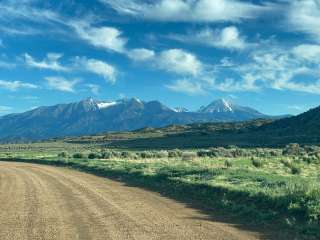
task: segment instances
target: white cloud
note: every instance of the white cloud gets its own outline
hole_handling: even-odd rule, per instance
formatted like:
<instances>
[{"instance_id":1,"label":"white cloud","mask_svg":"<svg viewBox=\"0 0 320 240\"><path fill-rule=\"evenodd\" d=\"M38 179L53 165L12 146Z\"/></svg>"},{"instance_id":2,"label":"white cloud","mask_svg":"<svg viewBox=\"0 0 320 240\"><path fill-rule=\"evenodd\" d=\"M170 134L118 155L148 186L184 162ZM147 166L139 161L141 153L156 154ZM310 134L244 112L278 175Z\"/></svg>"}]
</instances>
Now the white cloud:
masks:
<instances>
[{"instance_id":1,"label":"white cloud","mask_svg":"<svg viewBox=\"0 0 320 240\"><path fill-rule=\"evenodd\" d=\"M87 86L91 92L95 95L99 95L100 90L100 86L95 84L86 84L86 88Z\"/></svg>"},{"instance_id":2,"label":"white cloud","mask_svg":"<svg viewBox=\"0 0 320 240\"><path fill-rule=\"evenodd\" d=\"M182 75L191 75L195 76L199 75L202 71L203 67L202 63L198 60L196 56L190 53L180 49L169 49L171 50L166 50L161 52L156 58L156 66L161 69L166 71L171 72Z\"/></svg>"},{"instance_id":3,"label":"white cloud","mask_svg":"<svg viewBox=\"0 0 320 240\"><path fill-rule=\"evenodd\" d=\"M290 6L288 12L288 22L290 26L289 30L294 30L306 33L313 37L316 41L320 42L320 0L293 0L289 2Z\"/></svg>"},{"instance_id":4,"label":"white cloud","mask_svg":"<svg viewBox=\"0 0 320 240\"><path fill-rule=\"evenodd\" d=\"M140 49L133 49L127 52L129 58L135 61L143 61L152 60L155 55L155 52L152 50L147 49L143 48L138 48Z\"/></svg>"},{"instance_id":5,"label":"white cloud","mask_svg":"<svg viewBox=\"0 0 320 240\"><path fill-rule=\"evenodd\" d=\"M149 61L151 66L161 70L179 75L186 76L197 76L201 74L204 67L201 61L197 57L197 56L187 51L180 49L170 49L157 53L151 50L142 48L140 49L134 49L128 52L128 57L135 61Z\"/></svg>"},{"instance_id":6,"label":"white cloud","mask_svg":"<svg viewBox=\"0 0 320 240\"><path fill-rule=\"evenodd\" d=\"M40 9L33 6L34 1L16 1L10 0L8 1L2 1L0 7L0 29L3 33L13 35L31 35L43 33L45 32L46 34L53 29L53 25L65 25L66 21L58 14L50 10L44 8ZM50 28L46 28L46 31L43 31L44 27L40 24L50 24ZM28 22L33 22L37 24L29 27L27 24Z\"/></svg>"},{"instance_id":7,"label":"white cloud","mask_svg":"<svg viewBox=\"0 0 320 240\"><path fill-rule=\"evenodd\" d=\"M188 34L184 35L179 35L175 34L173 35L169 35L169 38L183 42L187 42L201 44L212 47L220 48L231 49L231 50L236 49L240 50L246 48L248 44L245 40L245 37L241 36L241 35L237 27L233 26L230 26L225 28L213 30L209 28L203 29L197 32L192 32Z\"/></svg>"},{"instance_id":8,"label":"white cloud","mask_svg":"<svg viewBox=\"0 0 320 240\"><path fill-rule=\"evenodd\" d=\"M33 57L26 53L24 56L25 62L27 66L34 68L42 69L46 69L56 71L69 71L70 69L61 65L59 62L63 55L58 53L48 53L46 57L46 58L41 61L36 61Z\"/></svg>"},{"instance_id":9,"label":"white cloud","mask_svg":"<svg viewBox=\"0 0 320 240\"><path fill-rule=\"evenodd\" d=\"M96 47L121 53L125 52L125 46L127 42L127 39L122 37L122 32L116 28L107 26L95 26L95 18L91 17L90 15L84 16L79 20L71 19L49 9L40 8L30 2L12 1L6 1L0 5L0 31L13 35L25 35L48 34L58 34L80 39ZM34 24L27 24L30 22Z\"/></svg>"},{"instance_id":10,"label":"white cloud","mask_svg":"<svg viewBox=\"0 0 320 240\"><path fill-rule=\"evenodd\" d=\"M115 67L105 62L99 60L93 59L88 59L85 57L77 57L73 59L73 65L70 64L63 67L59 61L63 55L54 53L48 53L45 59L41 61L36 61L34 58L27 54L24 55L26 65L30 67L41 69L47 69L57 71L71 72L82 71L90 72L103 77L107 81L114 83L116 80L117 71ZM1 61L0 66L1 68Z\"/></svg>"},{"instance_id":11,"label":"white cloud","mask_svg":"<svg viewBox=\"0 0 320 240\"><path fill-rule=\"evenodd\" d=\"M297 56L295 57L303 58L309 61L313 62L320 63L320 45L303 44L293 48L293 53Z\"/></svg>"},{"instance_id":12,"label":"white cloud","mask_svg":"<svg viewBox=\"0 0 320 240\"><path fill-rule=\"evenodd\" d=\"M113 27L94 27L86 23L77 21L79 22L70 22L70 26L73 27L79 38L86 41L92 45L96 47L102 48L108 50L114 51L116 52L123 53L127 50L125 48L127 41L127 39L122 37L122 32L117 29Z\"/></svg>"},{"instance_id":13,"label":"white cloud","mask_svg":"<svg viewBox=\"0 0 320 240\"><path fill-rule=\"evenodd\" d=\"M40 87L34 84L28 83L27 83L19 81L10 81L0 80L0 88L6 89L12 91L16 91L16 90L25 88L28 89L35 89Z\"/></svg>"},{"instance_id":14,"label":"white cloud","mask_svg":"<svg viewBox=\"0 0 320 240\"><path fill-rule=\"evenodd\" d=\"M228 60L226 64L222 63L215 65L213 72L207 69L195 78L179 80L170 85L166 85L169 89L190 94L201 93L204 89L205 91L216 90L226 92L250 91L255 92L264 89L287 90L316 94L320 94L320 61L317 53L318 49L318 45L299 45L292 48L283 48L271 46L266 47L251 53L246 60L241 63L233 63L231 68Z\"/></svg>"},{"instance_id":15,"label":"white cloud","mask_svg":"<svg viewBox=\"0 0 320 240\"><path fill-rule=\"evenodd\" d=\"M176 92L180 92L185 93L191 95L200 95L205 93L205 91L201 83L193 80L191 79L181 79L171 83L173 84L166 85L167 88L171 90Z\"/></svg>"},{"instance_id":16,"label":"white cloud","mask_svg":"<svg viewBox=\"0 0 320 240\"><path fill-rule=\"evenodd\" d=\"M240 34L237 28L233 26L229 26L231 27L227 27L220 31L220 33L216 39L212 38L214 39L212 44L218 47L224 48L237 49L241 49L245 48L246 44L244 38L240 36Z\"/></svg>"},{"instance_id":17,"label":"white cloud","mask_svg":"<svg viewBox=\"0 0 320 240\"><path fill-rule=\"evenodd\" d=\"M243 19L248 19L253 18L265 11L271 10L272 9L271 5L264 6L237 0L163 0L147 3L141 0L99 0L109 5L121 14L129 15L134 17L160 21L172 21L195 22L207 22L230 21L239 21Z\"/></svg>"},{"instance_id":18,"label":"white cloud","mask_svg":"<svg viewBox=\"0 0 320 240\"><path fill-rule=\"evenodd\" d=\"M101 76L106 80L112 83L116 83L116 79L117 71L115 67L105 62L99 60L93 59L88 59L84 57L77 57L76 59L75 57L75 62L76 66L78 69L93 73Z\"/></svg>"},{"instance_id":19,"label":"white cloud","mask_svg":"<svg viewBox=\"0 0 320 240\"><path fill-rule=\"evenodd\" d=\"M75 90L75 85L80 81L76 79L72 80L68 80L62 77L46 77L45 79L47 82L50 88L60 91L67 92L74 92Z\"/></svg>"},{"instance_id":20,"label":"white cloud","mask_svg":"<svg viewBox=\"0 0 320 240\"><path fill-rule=\"evenodd\" d=\"M12 108L8 106L0 106L0 115L5 114L7 114L11 112L12 110Z\"/></svg>"},{"instance_id":21,"label":"white cloud","mask_svg":"<svg viewBox=\"0 0 320 240\"><path fill-rule=\"evenodd\" d=\"M319 60L315 61L315 59L311 57L313 55L308 51L314 47L305 48L305 51L302 50L306 45L301 45L290 49L284 49L271 47L267 50L262 50L252 53L250 57L249 63L243 64L233 70L240 75L240 80L236 81L231 79L232 80L224 80L230 84L225 87L226 90L233 89L240 91L255 91L264 88L270 88L280 90L289 90L305 92L316 94L320 94L320 81L318 80L320 77Z\"/></svg>"}]
</instances>

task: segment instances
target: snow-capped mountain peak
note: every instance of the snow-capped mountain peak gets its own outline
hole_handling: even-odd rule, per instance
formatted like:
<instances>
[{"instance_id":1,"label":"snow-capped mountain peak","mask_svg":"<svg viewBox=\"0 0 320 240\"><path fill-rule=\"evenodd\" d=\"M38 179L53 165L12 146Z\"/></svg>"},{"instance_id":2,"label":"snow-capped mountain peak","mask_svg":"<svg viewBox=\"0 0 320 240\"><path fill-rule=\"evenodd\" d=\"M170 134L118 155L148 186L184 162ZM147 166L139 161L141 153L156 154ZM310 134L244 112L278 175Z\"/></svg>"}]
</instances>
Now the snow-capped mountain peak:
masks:
<instances>
[{"instance_id":1,"label":"snow-capped mountain peak","mask_svg":"<svg viewBox=\"0 0 320 240\"><path fill-rule=\"evenodd\" d=\"M232 106L232 104L226 100L224 99L222 99L223 104L225 108L232 112L233 111Z\"/></svg>"},{"instance_id":2,"label":"snow-capped mountain peak","mask_svg":"<svg viewBox=\"0 0 320 240\"><path fill-rule=\"evenodd\" d=\"M98 108L100 109L104 109L108 108L112 106L114 106L120 103L117 103L119 102L113 101L111 102L101 102L97 103Z\"/></svg>"},{"instance_id":3,"label":"snow-capped mountain peak","mask_svg":"<svg viewBox=\"0 0 320 240\"><path fill-rule=\"evenodd\" d=\"M180 113L184 112L188 112L190 111L186 108L182 107L178 107L171 109L175 112L180 112Z\"/></svg>"},{"instance_id":4,"label":"snow-capped mountain peak","mask_svg":"<svg viewBox=\"0 0 320 240\"><path fill-rule=\"evenodd\" d=\"M199 112L206 113L221 113L230 112L234 112L233 105L232 103L224 99L218 99L207 106L203 107L200 108Z\"/></svg>"}]
</instances>

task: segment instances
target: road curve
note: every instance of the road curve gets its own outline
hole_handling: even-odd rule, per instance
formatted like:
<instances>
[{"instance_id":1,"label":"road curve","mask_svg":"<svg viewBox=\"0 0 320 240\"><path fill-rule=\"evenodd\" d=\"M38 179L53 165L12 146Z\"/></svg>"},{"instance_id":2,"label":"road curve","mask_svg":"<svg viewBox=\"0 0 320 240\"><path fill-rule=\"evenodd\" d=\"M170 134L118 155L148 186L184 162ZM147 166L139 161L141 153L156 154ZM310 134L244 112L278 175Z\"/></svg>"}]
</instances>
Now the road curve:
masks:
<instances>
[{"instance_id":1,"label":"road curve","mask_svg":"<svg viewBox=\"0 0 320 240\"><path fill-rule=\"evenodd\" d=\"M163 197L158 194L137 188L126 186L118 182L67 169L32 164L0 162L0 240L38 240L42 239L49 240L53 239L62 240L84 239L103 240L109 239L122 240L132 239L143 240L161 239L170 240L178 239L185 240L190 239L194 240L207 239L214 240L219 239L242 239L246 240L263 238L257 233L243 230L229 224L210 220L209 217L198 211L187 207L183 204Z\"/></svg>"}]
</instances>

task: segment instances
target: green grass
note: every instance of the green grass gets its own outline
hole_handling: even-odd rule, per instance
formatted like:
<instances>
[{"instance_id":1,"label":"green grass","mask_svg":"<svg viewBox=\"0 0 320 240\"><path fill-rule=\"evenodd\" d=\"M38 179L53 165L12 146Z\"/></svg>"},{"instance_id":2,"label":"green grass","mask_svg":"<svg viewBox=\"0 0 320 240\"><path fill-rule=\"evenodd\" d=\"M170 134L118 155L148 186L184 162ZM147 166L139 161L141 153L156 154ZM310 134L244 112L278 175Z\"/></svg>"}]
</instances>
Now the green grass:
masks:
<instances>
[{"instance_id":1,"label":"green grass","mask_svg":"<svg viewBox=\"0 0 320 240\"><path fill-rule=\"evenodd\" d=\"M299 235L298 239L320 239L320 233L320 165L319 161L304 161L299 158L308 154L313 157L314 153L301 148L295 155L283 155L281 149L268 149L256 148L252 149L224 148L180 151L169 152L165 151L127 151L110 150L98 145L80 145L55 143L51 149L49 144L45 146L43 151L38 151L44 146L32 145L26 149L11 145L11 149L21 149L16 151L6 150L4 146L0 146L0 158L4 160L31 162L69 167L108 177L119 179L133 185L147 188L183 202L195 205L209 213L222 209L226 213L241 221L259 225L274 225L283 227L283 231L292 231ZM73 158L74 153L81 153L83 158ZM316 147L314 151L320 151Z\"/></svg>"}]
</instances>

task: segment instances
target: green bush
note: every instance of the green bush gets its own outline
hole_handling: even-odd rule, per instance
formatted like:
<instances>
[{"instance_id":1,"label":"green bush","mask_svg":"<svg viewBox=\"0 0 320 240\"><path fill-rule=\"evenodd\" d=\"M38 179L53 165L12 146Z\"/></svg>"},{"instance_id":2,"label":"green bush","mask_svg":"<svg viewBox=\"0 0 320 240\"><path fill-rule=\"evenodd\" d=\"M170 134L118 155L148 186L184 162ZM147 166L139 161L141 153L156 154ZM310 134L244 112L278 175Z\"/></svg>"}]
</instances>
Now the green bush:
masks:
<instances>
[{"instance_id":1,"label":"green bush","mask_svg":"<svg viewBox=\"0 0 320 240\"><path fill-rule=\"evenodd\" d=\"M154 158L154 154L152 152L148 151L143 151L145 152L142 152L139 154L141 158L145 159L150 158Z\"/></svg>"},{"instance_id":2,"label":"green bush","mask_svg":"<svg viewBox=\"0 0 320 240\"><path fill-rule=\"evenodd\" d=\"M122 151L124 152L121 152L121 158L127 158L125 159L131 158L131 152L126 151Z\"/></svg>"},{"instance_id":3,"label":"green bush","mask_svg":"<svg viewBox=\"0 0 320 240\"><path fill-rule=\"evenodd\" d=\"M291 173L297 175L301 174L302 170L300 166L296 165L292 165L291 168Z\"/></svg>"},{"instance_id":4,"label":"green bush","mask_svg":"<svg viewBox=\"0 0 320 240\"><path fill-rule=\"evenodd\" d=\"M95 159L100 158L100 155L96 153L89 153L88 156L89 159Z\"/></svg>"},{"instance_id":5,"label":"green bush","mask_svg":"<svg viewBox=\"0 0 320 240\"><path fill-rule=\"evenodd\" d=\"M251 160L253 166L257 168L261 168L263 165L263 161L261 159L253 158Z\"/></svg>"},{"instance_id":6,"label":"green bush","mask_svg":"<svg viewBox=\"0 0 320 240\"><path fill-rule=\"evenodd\" d=\"M74 155L73 153L73 158L78 159L80 159L84 158L84 154L82 153L75 153Z\"/></svg>"},{"instance_id":7,"label":"green bush","mask_svg":"<svg viewBox=\"0 0 320 240\"><path fill-rule=\"evenodd\" d=\"M100 156L102 159L109 159L113 157L113 155L114 157L113 152L109 151L103 151Z\"/></svg>"},{"instance_id":8,"label":"green bush","mask_svg":"<svg viewBox=\"0 0 320 240\"><path fill-rule=\"evenodd\" d=\"M212 152L209 150L200 150L198 151L197 152L197 156L200 157L211 157L212 155L211 156Z\"/></svg>"},{"instance_id":9,"label":"green bush","mask_svg":"<svg viewBox=\"0 0 320 240\"><path fill-rule=\"evenodd\" d=\"M224 163L225 167L230 168L234 165L233 164L231 160L229 159L227 159Z\"/></svg>"},{"instance_id":10,"label":"green bush","mask_svg":"<svg viewBox=\"0 0 320 240\"><path fill-rule=\"evenodd\" d=\"M168 157L171 158L175 158L183 156L182 155L182 151L178 149L174 149L176 150L172 150L168 152Z\"/></svg>"},{"instance_id":11,"label":"green bush","mask_svg":"<svg viewBox=\"0 0 320 240\"><path fill-rule=\"evenodd\" d=\"M58 154L58 157L61 158L67 158L68 156L67 152L62 152Z\"/></svg>"}]
</instances>

